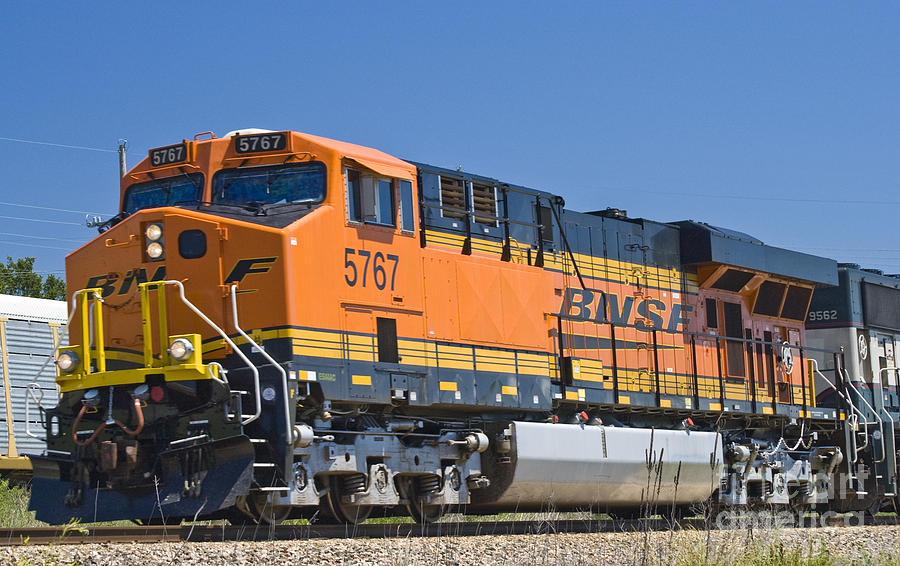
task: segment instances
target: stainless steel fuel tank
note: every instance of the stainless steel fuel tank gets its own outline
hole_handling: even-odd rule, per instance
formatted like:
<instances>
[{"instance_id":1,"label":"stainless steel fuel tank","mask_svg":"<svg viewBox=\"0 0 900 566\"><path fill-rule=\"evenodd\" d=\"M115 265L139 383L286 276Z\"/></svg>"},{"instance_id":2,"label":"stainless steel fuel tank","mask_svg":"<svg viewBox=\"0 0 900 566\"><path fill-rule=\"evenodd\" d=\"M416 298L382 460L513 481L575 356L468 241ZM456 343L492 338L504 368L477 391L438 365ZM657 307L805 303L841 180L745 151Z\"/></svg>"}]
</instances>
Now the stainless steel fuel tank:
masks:
<instances>
[{"instance_id":1,"label":"stainless steel fuel tank","mask_svg":"<svg viewBox=\"0 0 900 566\"><path fill-rule=\"evenodd\" d=\"M477 510L535 510L602 509L654 505L690 504L706 500L718 486L723 472L722 436L714 432L519 422L513 422L506 431L510 440L508 453L503 452L502 442L497 444L500 450L482 457L483 472L491 479L490 487L472 491L472 507Z\"/></svg>"}]
</instances>

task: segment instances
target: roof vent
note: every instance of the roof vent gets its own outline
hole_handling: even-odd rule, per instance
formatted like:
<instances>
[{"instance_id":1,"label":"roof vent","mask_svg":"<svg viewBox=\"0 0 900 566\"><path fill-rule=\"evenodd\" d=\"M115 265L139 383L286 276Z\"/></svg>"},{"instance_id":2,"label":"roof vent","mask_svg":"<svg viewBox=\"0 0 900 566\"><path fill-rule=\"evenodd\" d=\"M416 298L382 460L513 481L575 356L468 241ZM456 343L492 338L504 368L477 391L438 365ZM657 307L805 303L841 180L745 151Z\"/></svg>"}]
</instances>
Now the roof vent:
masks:
<instances>
[{"instance_id":1,"label":"roof vent","mask_svg":"<svg viewBox=\"0 0 900 566\"><path fill-rule=\"evenodd\" d=\"M863 268L862 271L875 274L878 275L883 275L883 271L879 269L871 268Z\"/></svg>"},{"instance_id":2,"label":"roof vent","mask_svg":"<svg viewBox=\"0 0 900 566\"><path fill-rule=\"evenodd\" d=\"M627 211L623 209L613 208L606 208L606 209L598 211L589 212L588 214L601 217L608 218L627 219Z\"/></svg>"},{"instance_id":3,"label":"roof vent","mask_svg":"<svg viewBox=\"0 0 900 566\"><path fill-rule=\"evenodd\" d=\"M838 268L855 269L860 269L860 265L855 263L838 263L837 266Z\"/></svg>"}]
</instances>

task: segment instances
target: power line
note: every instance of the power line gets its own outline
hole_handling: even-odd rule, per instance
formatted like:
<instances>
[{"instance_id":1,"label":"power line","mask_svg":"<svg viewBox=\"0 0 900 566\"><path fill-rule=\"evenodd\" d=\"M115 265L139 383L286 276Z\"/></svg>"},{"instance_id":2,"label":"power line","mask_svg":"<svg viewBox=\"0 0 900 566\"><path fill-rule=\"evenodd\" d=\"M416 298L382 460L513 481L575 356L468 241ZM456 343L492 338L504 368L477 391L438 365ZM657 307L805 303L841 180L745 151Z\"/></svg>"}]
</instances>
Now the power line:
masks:
<instances>
[{"instance_id":1,"label":"power line","mask_svg":"<svg viewBox=\"0 0 900 566\"><path fill-rule=\"evenodd\" d=\"M47 142L28 140L16 138L0 137L0 140L12 142L24 143L57 147L72 149L84 150L102 152L116 153L118 151L115 150L99 148L62 144Z\"/></svg>"},{"instance_id":2,"label":"power line","mask_svg":"<svg viewBox=\"0 0 900 566\"><path fill-rule=\"evenodd\" d=\"M86 240L81 239L65 238L50 237L29 235L24 234L12 233L0 232L0 235L5 236L12 236L25 238L46 240L61 241L65 241L77 243L82 243Z\"/></svg>"},{"instance_id":3,"label":"power line","mask_svg":"<svg viewBox=\"0 0 900 566\"><path fill-rule=\"evenodd\" d=\"M689 193L668 191L658 191L636 188L613 187L600 185L596 188L610 191L623 192L634 192L674 197L686 197L739 200L820 204L828 204L843 205L847 204L866 205L900 205L900 201L881 201L856 199L852 200L814 199L760 196Z\"/></svg>"},{"instance_id":4,"label":"power line","mask_svg":"<svg viewBox=\"0 0 900 566\"><path fill-rule=\"evenodd\" d=\"M7 271L2 269L2 264L0 264L0 274L6 274L19 275L32 273L37 274L46 274L65 273L65 270L58 270L36 271L21 271L17 270Z\"/></svg>"},{"instance_id":5,"label":"power line","mask_svg":"<svg viewBox=\"0 0 900 566\"><path fill-rule=\"evenodd\" d=\"M16 203L6 202L0 201L0 205L12 206L26 208L46 210L60 212L95 215L107 215L111 216L113 214L65 209L50 207L35 205Z\"/></svg>"},{"instance_id":6,"label":"power line","mask_svg":"<svg viewBox=\"0 0 900 566\"><path fill-rule=\"evenodd\" d=\"M7 240L0 240L0 243L11 244L23 246L34 247L39 248L60 250L67 251L71 251L71 248L67 248L55 246L49 246L37 244L33 244L20 242L16 242Z\"/></svg>"},{"instance_id":7,"label":"power line","mask_svg":"<svg viewBox=\"0 0 900 566\"><path fill-rule=\"evenodd\" d=\"M827 247L814 247L810 246L794 245L796 247L806 249L818 250L837 251L860 252L898 252L898 249L885 249L863 248L849 248ZM782 248L786 246L778 246Z\"/></svg>"},{"instance_id":8,"label":"power line","mask_svg":"<svg viewBox=\"0 0 900 566\"><path fill-rule=\"evenodd\" d=\"M17 220L37 222L57 224L71 225L78 226L83 226L83 224L74 222L40 219L28 218L9 216L0 216L0 218L4 219Z\"/></svg>"}]
</instances>

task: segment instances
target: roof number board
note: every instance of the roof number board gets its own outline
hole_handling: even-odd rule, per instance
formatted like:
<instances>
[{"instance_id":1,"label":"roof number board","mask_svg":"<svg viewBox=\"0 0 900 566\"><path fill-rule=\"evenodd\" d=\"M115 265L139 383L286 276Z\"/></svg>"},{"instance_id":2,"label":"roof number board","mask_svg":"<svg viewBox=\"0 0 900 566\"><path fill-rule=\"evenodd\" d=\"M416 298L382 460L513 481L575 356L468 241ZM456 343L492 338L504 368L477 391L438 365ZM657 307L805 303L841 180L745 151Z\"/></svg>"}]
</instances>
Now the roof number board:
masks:
<instances>
[{"instance_id":1,"label":"roof number board","mask_svg":"<svg viewBox=\"0 0 900 566\"><path fill-rule=\"evenodd\" d=\"M255 134L248 135L236 136L234 144L236 152L240 154L256 153L281 150L285 149L287 137L285 133L281 132L277 133Z\"/></svg>"},{"instance_id":2,"label":"roof number board","mask_svg":"<svg viewBox=\"0 0 900 566\"><path fill-rule=\"evenodd\" d=\"M152 165L155 167L177 163L186 161L188 157L187 144L183 143L152 149L148 152Z\"/></svg>"}]
</instances>

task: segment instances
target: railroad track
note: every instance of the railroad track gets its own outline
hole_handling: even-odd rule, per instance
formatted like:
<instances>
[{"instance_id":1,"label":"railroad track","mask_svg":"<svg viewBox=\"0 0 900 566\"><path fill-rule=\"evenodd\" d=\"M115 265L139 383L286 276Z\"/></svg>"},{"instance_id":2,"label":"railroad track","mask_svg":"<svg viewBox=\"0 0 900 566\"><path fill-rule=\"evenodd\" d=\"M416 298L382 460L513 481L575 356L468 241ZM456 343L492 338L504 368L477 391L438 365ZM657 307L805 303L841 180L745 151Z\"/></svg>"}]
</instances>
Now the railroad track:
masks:
<instances>
[{"instance_id":1,"label":"railroad track","mask_svg":"<svg viewBox=\"0 0 900 566\"><path fill-rule=\"evenodd\" d=\"M0 528L0 546L121 543L199 542L295 540L322 538L391 538L576 533L593 533L649 530L664 531L674 528L671 521L658 519L624 521L602 520L566 520L451 522L425 525L406 523L350 525L281 525L277 526L237 525L204 526L187 524L175 526L80 526L17 528ZM675 529L714 529L721 525L702 519L685 519L674 525ZM883 525L900 525L900 518L893 516L879 516L866 524ZM824 526L854 526L854 522L842 517L829 517ZM820 526L819 518L805 519L805 526ZM734 520L729 526L739 529L746 525Z\"/></svg>"}]
</instances>

